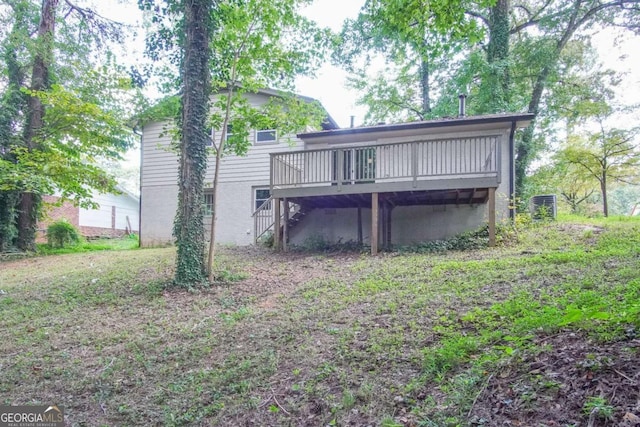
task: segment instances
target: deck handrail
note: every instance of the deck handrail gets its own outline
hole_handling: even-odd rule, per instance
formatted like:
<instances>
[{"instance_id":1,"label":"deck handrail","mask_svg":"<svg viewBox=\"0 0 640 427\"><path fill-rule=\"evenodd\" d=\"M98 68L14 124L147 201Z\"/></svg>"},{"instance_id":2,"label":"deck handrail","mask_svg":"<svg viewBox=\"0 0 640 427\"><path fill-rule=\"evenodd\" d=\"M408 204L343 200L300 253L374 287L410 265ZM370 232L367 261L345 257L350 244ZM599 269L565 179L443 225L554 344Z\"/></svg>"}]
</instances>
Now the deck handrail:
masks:
<instances>
[{"instance_id":1,"label":"deck handrail","mask_svg":"<svg viewBox=\"0 0 640 427\"><path fill-rule=\"evenodd\" d=\"M253 212L252 216L254 219L254 243L258 243L259 239L274 227L275 223L274 213L271 208L271 204L274 199L270 196ZM300 208L300 206L294 203L289 203L289 218L296 214ZM283 211L281 215L281 221L285 219L285 212Z\"/></svg>"},{"instance_id":2,"label":"deck handrail","mask_svg":"<svg viewBox=\"0 0 640 427\"><path fill-rule=\"evenodd\" d=\"M274 199L270 196L253 212L252 216L254 219L254 243L257 243L260 238L272 228L275 222L273 216L270 206L273 200Z\"/></svg>"},{"instance_id":3,"label":"deck handrail","mask_svg":"<svg viewBox=\"0 0 640 427\"><path fill-rule=\"evenodd\" d=\"M378 183L400 181L413 181L414 185L420 180L442 177L457 177L488 176L495 177L500 183L501 157L499 135L438 139L425 139L403 142L362 145L348 145L336 147L271 153L271 188L285 189L302 186L355 184L364 183Z\"/></svg>"}]
</instances>

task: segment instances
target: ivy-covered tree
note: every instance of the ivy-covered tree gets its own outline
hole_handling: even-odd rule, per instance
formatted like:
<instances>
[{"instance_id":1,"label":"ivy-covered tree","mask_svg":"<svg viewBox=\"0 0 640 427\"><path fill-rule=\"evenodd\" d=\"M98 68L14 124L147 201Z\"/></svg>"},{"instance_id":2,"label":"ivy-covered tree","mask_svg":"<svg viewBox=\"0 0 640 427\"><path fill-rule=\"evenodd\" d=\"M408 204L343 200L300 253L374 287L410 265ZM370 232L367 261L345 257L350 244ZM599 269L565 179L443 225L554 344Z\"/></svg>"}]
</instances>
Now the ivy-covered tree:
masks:
<instances>
[{"instance_id":1,"label":"ivy-covered tree","mask_svg":"<svg viewBox=\"0 0 640 427\"><path fill-rule=\"evenodd\" d=\"M328 32L320 30L313 22L302 17L297 10L304 0L275 0L267 2L259 0L221 1L212 3L200 13L208 13L208 36L206 50L210 55L207 71L208 87L206 92L199 91L200 105L209 110L204 114L205 120L192 123L191 130L198 129L198 142L185 140L185 115L184 106L188 105L185 76L191 69L187 63L186 41L180 38L188 22L178 20L184 4L172 1L158 2L143 0L143 8L157 12L154 19L157 28L147 41L152 57L158 57L158 51L167 52L173 63L181 57L182 87L180 92L183 108L178 148L181 165L179 211L175 221L174 234L178 248L176 283L189 286L204 281L207 272L209 281L214 281L215 229L216 219L217 183L223 156L229 154L244 155L249 147L247 136L250 128L276 129L281 136L299 131L312 124L319 124L322 118L318 106L291 95L295 76L312 73L318 66L331 39ZM212 128L215 135L211 150L213 155L214 178L211 184L214 199L210 243L207 261L205 265L203 214L202 205L205 173L207 166L207 146ZM245 95L266 88L277 88L270 102L260 107L251 106ZM183 184L186 161L193 173L198 172L198 177L190 180L188 187ZM176 53L181 42L184 47L183 57ZM185 152L185 144L191 144L193 152ZM233 135L228 138L226 130L233 127ZM185 208L187 189L190 209ZM206 46L200 45L200 50L204 52ZM201 73L199 83L205 82Z\"/></svg>"}]
</instances>

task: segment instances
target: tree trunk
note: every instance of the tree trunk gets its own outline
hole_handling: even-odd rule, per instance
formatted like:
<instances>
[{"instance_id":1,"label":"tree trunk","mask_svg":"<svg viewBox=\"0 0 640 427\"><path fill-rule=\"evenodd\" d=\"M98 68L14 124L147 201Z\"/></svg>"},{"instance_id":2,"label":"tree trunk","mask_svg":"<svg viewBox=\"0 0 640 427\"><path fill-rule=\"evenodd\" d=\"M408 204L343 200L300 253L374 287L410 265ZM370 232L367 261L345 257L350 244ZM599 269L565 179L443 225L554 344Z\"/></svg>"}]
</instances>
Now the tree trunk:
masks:
<instances>
[{"instance_id":1,"label":"tree trunk","mask_svg":"<svg viewBox=\"0 0 640 427\"><path fill-rule=\"evenodd\" d=\"M20 35L28 32L28 22L24 9L20 7L13 7L14 18L12 30L7 39L8 41L2 53L6 66L7 87L4 92L1 102L4 108L0 115L0 157L9 162L16 162L15 157L10 153L15 143L15 133L23 124L21 118L27 106L28 97L21 89L25 83L25 71L19 61L18 50L21 46ZM17 206L20 195L19 191L0 191L0 252L17 243L14 240L17 235Z\"/></svg>"},{"instance_id":2,"label":"tree trunk","mask_svg":"<svg viewBox=\"0 0 640 427\"><path fill-rule=\"evenodd\" d=\"M607 184L607 175L606 171L603 171L601 177L600 182L601 186L601 190L603 201L603 213L605 217L608 217L608 213Z\"/></svg>"},{"instance_id":3,"label":"tree trunk","mask_svg":"<svg viewBox=\"0 0 640 427\"><path fill-rule=\"evenodd\" d=\"M31 90L40 91L49 88L49 67L52 62L55 30L55 17L58 0L43 0L40 21L38 30L37 45L38 49L34 60L32 76ZM27 251L35 250L35 238L38 216L41 203L41 195L31 192L23 192L18 203L18 216L17 220L18 230L17 245L19 249ZM42 126L45 113L45 108L39 98L31 95L28 100L27 115L24 132L24 143L28 150L38 149L35 139Z\"/></svg>"},{"instance_id":4,"label":"tree trunk","mask_svg":"<svg viewBox=\"0 0 640 427\"><path fill-rule=\"evenodd\" d=\"M204 257L203 195L204 178L207 166L207 143L208 137L205 130L208 113L210 88L209 67L210 50L209 45L211 23L210 18L212 0L188 0L183 2L185 22L184 27L186 34L183 49L183 59L181 68L182 88L180 127L181 128L179 176L179 192L178 209L174 225L174 234L177 246L177 254L175 284L182 286L190 286L205 280Z\"/></svg>"},{"instance_id":5,"label":"tree trunk","mask_svg":"<svg viewBox=\"0 0 640 427\"><path fill-rule=\"evenodd\" d=\"M489 42L487 48L487 54L488 72L483 79L480 90L480 101L479 110L483 113L494 113L509 110L510 75L508 63L509 51L509 34L510 29L509 22L510 0L497 0L496 4L490 9L489 24Z\"/></svg>"},{"instance_id":6,"label":"tree trunk","mask_svg":"<svg viewBox=\"0 0 640 427\"><path fill-rule=\"evenodd\" d=\"M16 212L15 210L16 204L19 194L14 191L2 191L0 194L0 252L5 250L14 243L13 240L16 234L15 218Z\"/></svg>"},{"instance_id":7,"label":"tree trunk","mask_svg":"<svg viewBox=\"0 0 640 427\"><path fill-rule=\"evenodd\" d=\"M216 238L215 240L217 217L217 202L219 175L220 168L227 135L227 129L229 122L231 106L231 101L234 88L230 86L226 105L226 109L221 132L221 138L216 151L216 156L214 174L212 200L212 214L210 235L209 250L207 264L207 270L209 283L213 283L215 279L214 263L215 257L215 248ZM235 61L232 71L232 80L235 80Z\"/></svg>"},{"instance_id":8,"label":"tree trunk","mask_svg":"<svg viewBox=\"0 0 640 427\"><path fill-rule=\"evenodd\" d=\"M427 59L423 58L421 61L420 73L420 77L422 100L422 104L421 108L423 117L420 118L424 120L431 113L430 90L430 74L429 63Z\"/></svg>"},{"instance_id":9,"label":"tree trunk","mask_svg":"<svg viewBox=\"0 0 640 427\"><path fill-rule=\"evenodd\" d=\"M582 19L578 19L578 15L580 11L580 1L576 0L572 9L571 15L567 20L567 27L559 40L553 53L547 61L536 79L532 92L531 99L529 103L528 112L538 114L539 108L543 93L546 87L548 77L558 61L563 50L573 35L579 27L587 21L586 19L596 13L600 6L589 10L584 15ZM515 172L516 176L516 192L522 189L526 176L526 172L534 155L533 142L535 119L524 132L522 139L516 146Z\"/></svg>"}]
</instances>

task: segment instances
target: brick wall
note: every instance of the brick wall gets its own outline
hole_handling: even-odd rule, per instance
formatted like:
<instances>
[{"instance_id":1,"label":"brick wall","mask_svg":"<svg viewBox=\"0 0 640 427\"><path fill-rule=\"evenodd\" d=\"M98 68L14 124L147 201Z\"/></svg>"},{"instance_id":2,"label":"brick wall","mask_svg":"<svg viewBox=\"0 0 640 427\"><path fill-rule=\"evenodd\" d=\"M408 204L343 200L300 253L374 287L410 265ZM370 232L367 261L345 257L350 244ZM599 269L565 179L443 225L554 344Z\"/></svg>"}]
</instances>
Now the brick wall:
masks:
<instances>
[{"instance_id":1,"label":"brick wall","mask_svg":"<svg viewBox=\"0 0 640 427\"><path fill-rule=\"evenodd\" d=\"M87 237L120 237L124 235L127 231L113 228L92 227L88 226L80 226L79 230L82 236Z\"/></svg>"},{"instance_id":2,"label":"brick wall","mask_svg":"<svg viewBox=\"0 0 640 427\"><path fill-rule=\"evenodd\" d=\"M59 197L47 195L48 196L43 196L44 208L42 220L38 221L37 230L36 241L40 243L46 242L46 228L52 223L63 218L73 225L77 228L79 227L79 208L75 206L70 202L66 201L60 206L51 205L59 200Z\"/></svg>"}]
</instances>

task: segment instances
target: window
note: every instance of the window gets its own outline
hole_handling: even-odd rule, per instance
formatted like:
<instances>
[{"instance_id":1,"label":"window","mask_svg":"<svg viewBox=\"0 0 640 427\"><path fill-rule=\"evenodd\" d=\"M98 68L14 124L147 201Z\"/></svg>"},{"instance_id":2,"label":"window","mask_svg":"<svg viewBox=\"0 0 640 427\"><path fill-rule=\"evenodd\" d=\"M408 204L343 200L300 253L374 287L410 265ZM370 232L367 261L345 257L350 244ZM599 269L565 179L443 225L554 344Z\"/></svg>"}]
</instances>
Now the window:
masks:
<instances>
[{"instance_id":1,"label":"window","mask_svg":"<svg viewBox=\"0 0 640 427\"><path fill-rule=\"evenodd\" d=\"M203 214L206 216L211 216L213 213L213 193L210 189L209 191L205 191L203 198Z\"/></svg>"},{"instance_id":2,"label":"window","mask_svg":"<svg viewBox=\"0 0 640 427\"><path fill-rule=\"evenodd\" d=\"M226 138L227 143L233 135L233 129L231 124L228 124L227 127Z\"/></svg>"},{"instance_id":3,"label":"window","mask_svg":"<svg viewBox=\"0 0 640 427\"><path fill-rule=\"evenodd\" d=\"M213 143L219 143L220 134L220 130L218 130L210 129L209 131L210 139L207 144L207 146L213 146ZM226 141L229 141L230 137L232 137L233 134L232 129L232 125L228 124L230 125L227 125Z\"/></svg>"},{"instance_id":4,"label":"window","mask_svg":"<svg viewBox=\"0 0 640 427\"><path fill-rule=\"evenodd\" d=\"M254 209L257 210L270 198L270 190L268 189L255 189L254 192L255 197L254 198L255 200ZM271 203L269 203L262 209L271 209Z\"/></svg>"},{"instance_id":5,"label":"window","mask_svg":"<svg viewBox=\"0 0 640 427\"><path fill-rule=\"evenodd\" d=\"M206 144L207 147L211 147L215 144L212 143L214 142L213 140L215 136L214 134L214 130L212 128L208 128L210 129L207 129L206 133L208 137Z\"/></svg>"},{"instance_id":6,"label":"window","mask_svg":"<svg viewBox=\"0 0 640 427\"><path fill-rule=\"evenodd\" d=\"M256 142L257 144L264 143L272 143L277 141L277 131L273 129L264 129L262 130L256 130Z\"/></svg>"}]
</instances>

